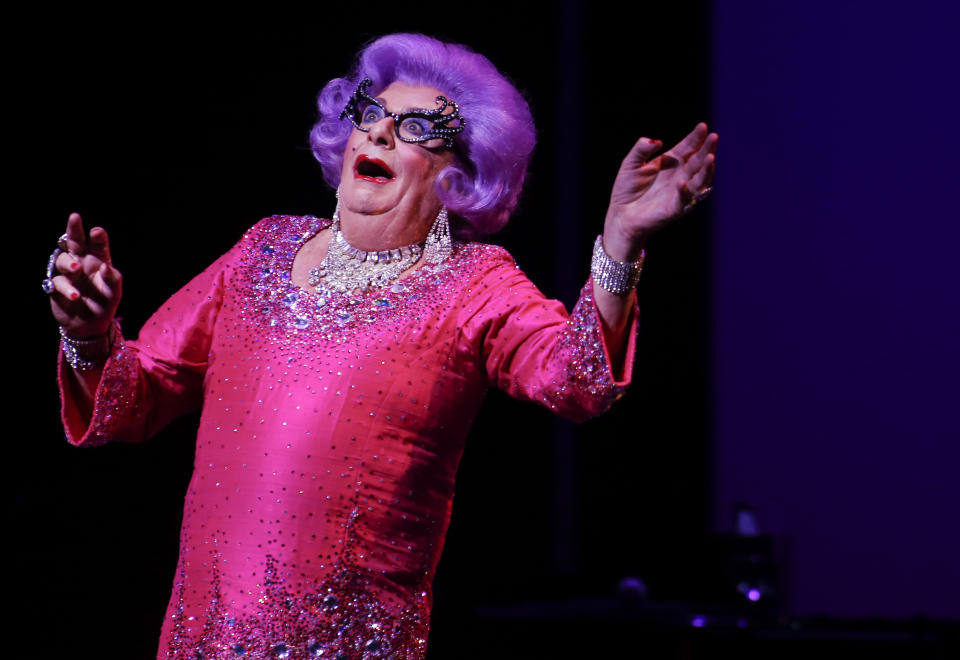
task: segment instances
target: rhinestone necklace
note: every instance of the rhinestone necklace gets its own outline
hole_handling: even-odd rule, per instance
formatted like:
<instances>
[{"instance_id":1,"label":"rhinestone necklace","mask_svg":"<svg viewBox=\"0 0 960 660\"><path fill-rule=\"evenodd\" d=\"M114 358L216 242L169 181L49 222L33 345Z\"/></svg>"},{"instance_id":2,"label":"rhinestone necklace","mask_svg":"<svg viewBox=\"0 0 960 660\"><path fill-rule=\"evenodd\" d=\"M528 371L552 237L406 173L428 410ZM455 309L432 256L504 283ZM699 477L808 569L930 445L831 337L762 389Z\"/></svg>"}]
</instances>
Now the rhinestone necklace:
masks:
<instances>
[{"instance_id":1,"label":"rhinestone necklace","mask_svg":"<svg viewBox=\"0 0 960 660\"><path fill-rule=\"evenodd\" d=\"M320 265L309 271L309 284L315 287L317 292L322 294L334 292L349 294L359 290L382 288L390 284L421 259L424 251L424 243L414 244L394 249L379 251L363 251L349 244L341 231L338 216L331 225L331 238L327 253Z\"/></svg>"}]
</instances>

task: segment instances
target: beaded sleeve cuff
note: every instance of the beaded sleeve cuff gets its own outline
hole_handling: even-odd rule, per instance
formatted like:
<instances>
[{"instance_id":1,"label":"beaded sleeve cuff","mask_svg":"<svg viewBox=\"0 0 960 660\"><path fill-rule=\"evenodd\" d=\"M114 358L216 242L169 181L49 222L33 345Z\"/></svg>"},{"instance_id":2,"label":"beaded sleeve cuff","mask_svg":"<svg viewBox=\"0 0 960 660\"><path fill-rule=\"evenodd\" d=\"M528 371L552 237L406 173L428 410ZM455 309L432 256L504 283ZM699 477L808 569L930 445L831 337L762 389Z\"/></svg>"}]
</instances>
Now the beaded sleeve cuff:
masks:
<instances>
[{"instance_id":1,"label":"beaded sleeve cuff","mask_svg":"<svg viewBox=\"0 0 960 660\"><path fill-rule=\"evenodd\" d=\"M58 377L61 394L61 416L68 442L76 446L92 447L102 445L112 440L136 441L140 439L137 431L129 431L143 425L136 421L140 418L138 387L139 365L136 351L125 345L118 322L115 324L116 332L110 353L103 365L103 371L94 398L92 411L85 414L77 404L68 371L67 353L60 351Z\"/></svg>"},{"instance_id":2,"label":"beaded sleeve cuff","mask_svg":"<svg viewBox=\"0 0 960 660\"><path fill-rule=\"evenodd\" d=\"M634 358L635 326L631 329L622 369L627 375L624 381L615 380L614 371L622 371L611 363L603 338L602 323L593 298L592 279L588 279L559 339L558 349L552 358L565 377L556 379L542 402L554 412L574 421L582 421L604 412L627 391ZM570 406L568 400L578 401L577 406Z\"/></svg>"}]
</instances>

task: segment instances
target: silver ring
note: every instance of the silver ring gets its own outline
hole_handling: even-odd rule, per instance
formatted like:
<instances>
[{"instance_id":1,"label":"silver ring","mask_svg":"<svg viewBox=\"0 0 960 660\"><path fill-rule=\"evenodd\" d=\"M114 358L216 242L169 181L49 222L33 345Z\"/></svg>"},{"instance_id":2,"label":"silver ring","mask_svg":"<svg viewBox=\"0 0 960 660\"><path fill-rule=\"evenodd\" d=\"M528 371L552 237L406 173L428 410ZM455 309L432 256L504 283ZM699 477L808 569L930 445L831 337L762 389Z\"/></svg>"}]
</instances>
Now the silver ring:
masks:
<instances>
[{"instance_id":1,"label":"silver ring","mask_svg":"<svg viewBox=\"0 0 960 660\"><path fill-rule=\"evenodd\" d=\"M59 238L57 243L60 250L65 252L69 252L68 245L68 234L64 233Z\"/></svg>"},{"instance_id":2,"label":"silver ring","mask_svg":"<svg viewBox=\"0 0 960 660\"><path fill-rule=\"evenodd\" d=\"M695 204L700 202L707 198L711 193L713 189L710 185L703 190L694 196L693 204Z\"/></svg>"},{"instance_id":3,"label":"silver ring","mask_svg":"<svg viewBox=\"0 0 960 660\"><path fill-rule=\"evenodd\" d=\"M696 194L682 209L681 213L686 214L693 210L695 206L707 198L712 193L712 187L708 186L708 187Z\"/></svg>"},{"instance_id":4,"label":"silver ring","mask_svg":"<svg viewBox=\"0 0 960 660\"><path fill-rule=\"evenodd\" d=\"M46 276L42 283L42 290L48 295L52 294L55 288L53 282L55 263L58 257L64 250L58 247L51 254L48 260L46 271Z\"/></svg>"}]
</instances>

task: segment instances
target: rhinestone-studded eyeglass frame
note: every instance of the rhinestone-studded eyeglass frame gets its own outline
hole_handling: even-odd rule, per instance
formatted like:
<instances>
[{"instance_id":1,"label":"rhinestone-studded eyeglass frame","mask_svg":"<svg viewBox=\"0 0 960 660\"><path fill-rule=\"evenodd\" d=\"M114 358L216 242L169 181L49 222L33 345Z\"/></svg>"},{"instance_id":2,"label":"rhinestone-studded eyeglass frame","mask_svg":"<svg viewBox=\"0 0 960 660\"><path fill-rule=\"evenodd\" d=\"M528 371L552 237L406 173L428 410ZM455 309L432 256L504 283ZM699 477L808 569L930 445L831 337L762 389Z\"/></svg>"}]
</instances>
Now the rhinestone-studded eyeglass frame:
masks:
<instances>
[{"instance_id":1,"label":"rhinestone-studded eyeglass frame","mask_svg":"<svg viewBox=\"0 0 960 660\"><path fill-rule=\"evenodd\" d=\"M383 112L383 118L390 117L394 118L394 128L398 139L408 143L420 143L443 138L445 148L453 148L454 144L453 137L464 130L465 120L460 114L458 104L448 100L443 96L437 96L435 100L438 105L437 109L417 109L402 113L390 113L381 102L367 93L367 88L374 83L366 77L357 86L355 91L339 116L340 120L349 119L358 130L369 133L370 127L363 125L363 114L372 104ZM408 138L401 134L401 128L406 119L417 118L427 120L432 127L424 134L415 138ZM445 112L452 107L453 113Z\"/></svg>"}]
</instances>

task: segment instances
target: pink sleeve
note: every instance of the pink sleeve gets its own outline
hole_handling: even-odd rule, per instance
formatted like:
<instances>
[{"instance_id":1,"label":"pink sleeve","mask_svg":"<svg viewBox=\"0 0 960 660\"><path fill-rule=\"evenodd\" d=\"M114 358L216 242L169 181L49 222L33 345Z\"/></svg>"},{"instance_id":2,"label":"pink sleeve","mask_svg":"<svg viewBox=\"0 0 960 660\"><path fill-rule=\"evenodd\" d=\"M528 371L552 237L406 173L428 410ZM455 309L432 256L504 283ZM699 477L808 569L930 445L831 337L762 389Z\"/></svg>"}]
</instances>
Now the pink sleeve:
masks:
<instances>
[{"instance_id":1,"label":"pink sleeve","mask_svg":"<svg viewBox=\"0 0 960 660\"><path fill-rule=\"evenodd\" d=\"M478 352L485 368L490 385L499 387L515 398L538 402L563 417L575 421L581 421L605 412L625 391L631 380L635 350L638 312L635 299L628 326L623 362L614 365L605 342L602 323L593 298L592 279L588 279L571 313L559 301L547 299L505 253L506 259L483 275L468 303L466 317L461 325L463 336Z\"/></svg>"},{"instance_id":2,"label":"pink sleeve","mask_svg":"<svg viewBox=\"0 0 960 660\"><path fill-rule=\"evenodd\" d=\"M58 377L61 395L61 415L68 442L80 446L95 446L111 441L137 442L147 439L175 418L199 408L202 402L203 385L216 319L223 300L225 285L239 253L239 243L174 295L148 320L136 341L118 341L106 363L95 396L92 414L78 406L77 385L60 351Z\"/></svg>"}]
</instances>

